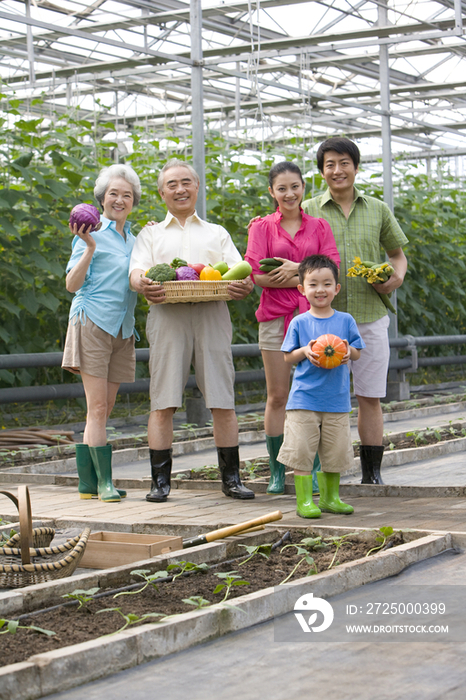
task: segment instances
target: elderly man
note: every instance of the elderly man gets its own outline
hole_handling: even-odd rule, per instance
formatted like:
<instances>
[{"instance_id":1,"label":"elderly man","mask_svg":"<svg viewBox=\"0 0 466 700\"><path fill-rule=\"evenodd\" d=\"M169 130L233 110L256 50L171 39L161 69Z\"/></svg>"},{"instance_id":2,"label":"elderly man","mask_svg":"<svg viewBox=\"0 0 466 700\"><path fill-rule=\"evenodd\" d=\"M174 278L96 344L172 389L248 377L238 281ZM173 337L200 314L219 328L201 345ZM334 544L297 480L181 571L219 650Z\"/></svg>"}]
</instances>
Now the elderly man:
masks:
<instances>
[{"instance_id":1,"label":"elderly man","mask_svg":"<svg viewBox=\"0 0 466 700\"><path fill-rule=\"evenodd\" d=\"M376 292L389 293L401 286L407 270L407 261L402 248L408 241L388 206L376 198L365 195L354 186L360 160L360 153L356 144L347 138L333 137L323 142L317 152L317 165L328 186L327 192L302 203L304 211L314 217L326 219L332 229L341 259L341 290L333 305L335 309L350 313L356 320L360 334L366 345L358 362L352 364L353 384L359 408L358 419L358 429L361 443L360 454L363 484L383 484L380 471L383 454L383 417L379 399L386 395L386 383L390 352L388 336L389 319L386 308ZM346 272L357 255L363 260L379 261L381 248L385 251L395 272L384 284L373 284L374 290L363 278L347 279Z\"/></svg>"},{"instance_id":2,"label":"elderly man","mask_svg":"<svg viewBox=\"0 0 466 700\"><path fill-rule=\"evenodd\" d=\"M159 263L170 263L176 256L193 263L215 264L223 260L230 266L242 259L227 231L222 227L200 219L195 210L199 187L199 176L188 163L174 159L164 166L158 178L158 190L169 211L163 222L147 226L138 234L129 266L131 287L143 295L151 303L145 331L150 345L150 382L151 411L148 427L152 482L151 490L145 499L155 502L165 502L169 494L172 464L173 414L182 404L183 393L192 363L195 368L197 383L212 413L214 436L222 479L222 489L225 495L241 499L254 499L254 492L242 486L239 475L238 427L234 406L234 369L231 351L232 328L227 303L222 301L160 305L165 299L164 288L145 277L145 270ZM242 299L252 291L254 283L249 278L229 284L228 291L232 299Z\"/></svg>"}]
</instances>

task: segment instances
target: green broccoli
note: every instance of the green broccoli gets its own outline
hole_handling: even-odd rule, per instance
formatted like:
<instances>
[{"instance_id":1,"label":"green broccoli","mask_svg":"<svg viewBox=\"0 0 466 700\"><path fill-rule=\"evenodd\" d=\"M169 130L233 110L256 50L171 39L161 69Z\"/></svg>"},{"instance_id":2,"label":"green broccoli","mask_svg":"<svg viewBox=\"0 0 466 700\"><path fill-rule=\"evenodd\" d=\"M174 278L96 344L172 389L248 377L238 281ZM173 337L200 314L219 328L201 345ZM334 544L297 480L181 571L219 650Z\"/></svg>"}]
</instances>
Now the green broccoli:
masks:
<instances>
[{"instance_id":1,"label":"green broccoli","mask_svg":"<svg viewBox=\"0 0 466 700\"><path fill-rule=\"evenodd\" d=\"M156 265L152 267L146 272L145 276L157 282L161 283L172 280L176 280L176 273L174 269L170 267L167 263L162 263Z\"/></svg>"}]
</instances>

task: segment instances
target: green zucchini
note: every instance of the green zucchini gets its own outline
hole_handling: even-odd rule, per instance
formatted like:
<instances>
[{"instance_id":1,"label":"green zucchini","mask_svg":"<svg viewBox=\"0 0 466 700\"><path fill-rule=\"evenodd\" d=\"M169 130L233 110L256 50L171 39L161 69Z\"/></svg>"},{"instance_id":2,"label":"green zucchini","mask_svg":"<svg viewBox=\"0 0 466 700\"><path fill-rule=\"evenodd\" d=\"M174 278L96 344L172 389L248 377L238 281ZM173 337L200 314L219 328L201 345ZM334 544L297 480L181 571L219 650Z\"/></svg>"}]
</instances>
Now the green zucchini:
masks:
<instances>
[{"instance_id":1,"label":"green zucchini","mask_svg":"<svg viewBox=\"0 0 466 700\"><path fill-rule=\"evenodd\" d=\"M222 275L222 280L230 280L232 281L237 280L241 280L245 278L252 273L252 267L248 262L243 260L239 262L229 269L226 273Z\"/></svg>"}]
</instances>

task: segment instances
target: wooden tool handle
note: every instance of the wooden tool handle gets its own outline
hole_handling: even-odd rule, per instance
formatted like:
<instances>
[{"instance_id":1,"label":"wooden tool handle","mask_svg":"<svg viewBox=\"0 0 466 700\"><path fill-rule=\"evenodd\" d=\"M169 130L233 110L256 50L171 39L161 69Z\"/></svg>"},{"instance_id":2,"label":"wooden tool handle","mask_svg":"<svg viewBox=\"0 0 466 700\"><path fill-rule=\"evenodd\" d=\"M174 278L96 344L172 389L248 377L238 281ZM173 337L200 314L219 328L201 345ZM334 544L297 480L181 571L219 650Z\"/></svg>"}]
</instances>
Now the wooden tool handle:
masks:
<instances>
[{"instance_id":1,"label":"wooden tool handle","mask_svg":"<svg viewBox=\"0 0 466 700\"><path fill-rule=\"evenodd\" d=\"M283 517L281 511L278 510L260 517L235 525L219 529L205 534L205 541L209 542L227 537L256 526L279 520Z\"/></svg>"}]
</instances>

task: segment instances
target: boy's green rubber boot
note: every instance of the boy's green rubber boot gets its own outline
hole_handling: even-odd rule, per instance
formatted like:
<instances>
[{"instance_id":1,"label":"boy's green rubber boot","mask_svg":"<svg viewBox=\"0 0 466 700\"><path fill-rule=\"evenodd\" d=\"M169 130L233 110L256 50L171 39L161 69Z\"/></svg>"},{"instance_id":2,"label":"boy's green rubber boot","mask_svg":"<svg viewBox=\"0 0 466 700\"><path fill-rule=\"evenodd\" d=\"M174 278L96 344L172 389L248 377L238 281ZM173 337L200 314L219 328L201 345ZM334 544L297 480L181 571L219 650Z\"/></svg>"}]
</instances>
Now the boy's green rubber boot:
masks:
<instances>
[{"instance_id":1,"label":"boy's green rubber boot","mask_svg":"<svg viewBox=\"0 0 466 700\"><path fill-rule=\"evenodd\" d=\"M339 493L340 473L321 472L317 474L320 490L319 508L324 512L328 512L338 514L350 514L354 512L354 508L350 505L345 503L340 500Z\"/></svg>"},{"instance_id":2,"label":"boy's green rubber boot","mask_svg":"<svg viewBox=\"0 0 466 700\"><path fill-rule=\"evenodd\" d=\"M284 494L285 488L285 466L276 459L283 441L283 434L279 436L266 436L266 443L269 456L269 465L271 474L268 486L266 492L268 494Z\"/></svg>"},{"instance_id":3,"label":"boy's green rubber boot","mask_svg":"<svg viewBox=\"0 0 466 700\"><path fill-rule=\"evenodd\" d=\"M321 464L320 459L318 453L316 453L312 470L311 475L312 473L312 478L313 494L319 494L320 492L317 475L321 470Z\"/></svg>"},{"instance_id":4,"label":"boy's green rubber boot","mask_svg":"<svg viewBox=\"0 0 466 700\"><path fill-rule=\"evenodd\" d=\"M303 518L319 518L321 515L321 510L314 504L312 496L312 475L296 475L295 473L294 478L296 492L297 508L296 513Z\"/></svg>"},{"instance_id":5,"label":"boy's green rubber boot","mask_svg":"<svg viewBox=\"0 0 466 700\"><path fill-rule=\"evenodd\" d=\"M97 475L97 488L98 498L104 502L120 502L120 494L113 485L112 480L112 445L108 445L95 447L89 446L90 455Z\"/></svg>"},{"instance_id":6,"label":"boy's green rubber boot","mask_svg":"<svg viewBox=\"0 0 466 700\"><path fill-rule=\"evenodd\" d=\"M89 446L84 443L76 443L76 465L79 477L78 490L81 499L90 499L98 496L98 484L97 475L90 454ZM117 489L121 499L127 496L126 491L122 489Z\"/></svg>"}]
</instances>

